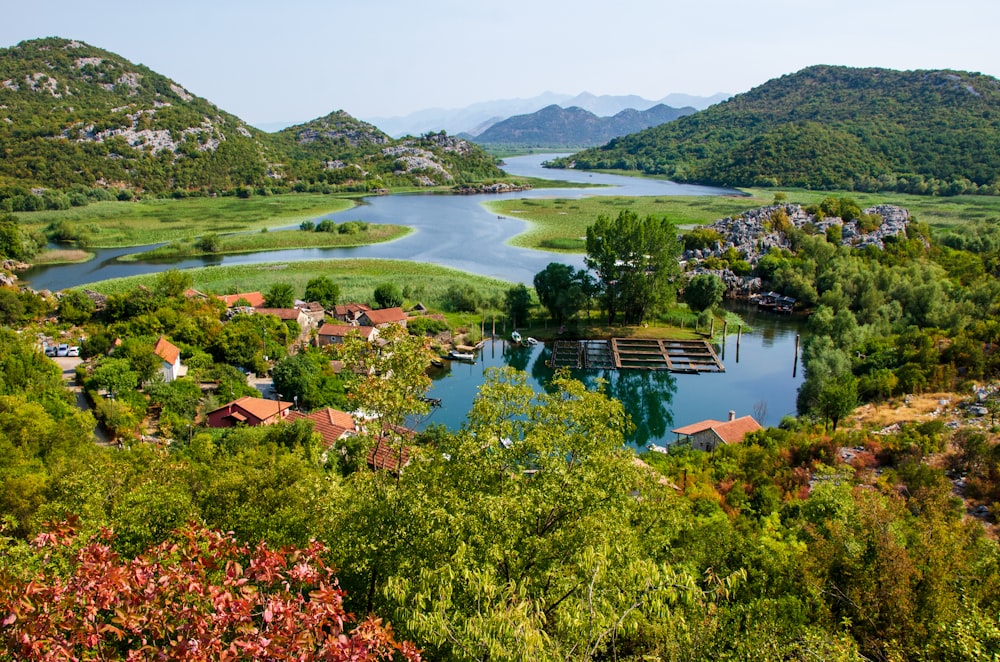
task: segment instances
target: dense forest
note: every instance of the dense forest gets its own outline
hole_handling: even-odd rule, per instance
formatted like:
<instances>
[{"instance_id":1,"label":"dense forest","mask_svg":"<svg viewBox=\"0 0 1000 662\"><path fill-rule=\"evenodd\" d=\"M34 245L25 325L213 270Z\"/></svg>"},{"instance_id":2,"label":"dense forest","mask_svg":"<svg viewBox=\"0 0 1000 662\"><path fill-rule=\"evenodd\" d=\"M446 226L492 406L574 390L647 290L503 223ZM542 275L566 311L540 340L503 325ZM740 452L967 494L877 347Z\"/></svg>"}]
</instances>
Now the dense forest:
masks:
<instances>
[{"instance_id":1,"label":"dense forest","mask_svg":"<svg viewBox=\"0 0 1000 662\"><path fill-rule=\"evenodd\" d=\"M503 177L493 160L473 144L438 134L395 140L342 112L275 134L264 133L189 92L172 80L112 53L74 40L48 38L23 42L0 53L0 208L11 212L84 205L91 200L128 199L145 194L182 196L234 192L245 195L296 190L323 191L387 189L391 187L460 184Z\"/></svg>"},{"instance_id":2,"label":"dense forest","mask_svg":"<svg viewBox=\"0 0 1000 662\"><path fill-rule=\"evenodd\" d=\"M824 66L813 66L768 82L697 113L553 162L559 167L635 170L648 174L664 175L673 180L727 186L773 186L951 195L965 193L997 194L1000 189L1000 81L987 75L958 71L902 71Z\"/></svg>"}]
</instances>

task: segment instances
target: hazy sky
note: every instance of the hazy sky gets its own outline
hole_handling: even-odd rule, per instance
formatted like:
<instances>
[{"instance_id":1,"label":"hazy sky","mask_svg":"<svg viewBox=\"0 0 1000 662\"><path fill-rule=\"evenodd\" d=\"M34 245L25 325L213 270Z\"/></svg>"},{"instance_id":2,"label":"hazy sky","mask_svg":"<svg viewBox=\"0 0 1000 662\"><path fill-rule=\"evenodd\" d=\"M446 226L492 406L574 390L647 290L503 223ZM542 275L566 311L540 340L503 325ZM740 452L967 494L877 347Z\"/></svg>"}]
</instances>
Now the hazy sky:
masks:
<instances>
[{"instance_id":1,"label":"hazy sky","mask_svg":"<svg viewBox=\"0 0 1000 662\"><path fill-rule=\"evenodd\" d=\"M743 92L768 80L816 63L913 69L949 68L976 71L1000 77L1000 3L995 0L684 0L372 0L367 2L339 0L215 0L155 2L54 0L10 1L1 13L0 46L5 47L26 39L54 36L78 39L146 65L253 124L304 121L340 108L359 118L397 116L428 107L459 108L484 100L532 97L546 91L563 93L632 94L655 100L674 92L702 95Z\"/></svg>"}]
</instances>

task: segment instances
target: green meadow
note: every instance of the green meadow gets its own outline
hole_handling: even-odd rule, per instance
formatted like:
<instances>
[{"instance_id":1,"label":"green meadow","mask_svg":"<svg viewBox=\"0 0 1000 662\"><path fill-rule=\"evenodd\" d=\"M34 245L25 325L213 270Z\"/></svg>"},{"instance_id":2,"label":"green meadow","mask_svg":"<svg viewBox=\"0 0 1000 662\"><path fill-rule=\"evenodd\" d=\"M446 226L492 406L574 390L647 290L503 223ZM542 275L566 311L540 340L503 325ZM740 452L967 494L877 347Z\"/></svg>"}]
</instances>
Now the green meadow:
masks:
<instances>
[{"instance_id":1,"label":"green meadow","mask_svg":"<svg viewBox=\"0 0 1000 662\"><path fill-rule=\"evenodd\" d=\"M153 199L130 202L100 202L64 210L20 213L16 215L21 223L32 229L43 231L50 225L64 223L71 231L84 237L88 246L98 248L127 247L182 240L210 233L219 234L252 231L295 223L351 208L356 204L352 199L319 194L286 194L281 196L223 197L204 197L177 199Z\"/></svg>"}]
</instances>

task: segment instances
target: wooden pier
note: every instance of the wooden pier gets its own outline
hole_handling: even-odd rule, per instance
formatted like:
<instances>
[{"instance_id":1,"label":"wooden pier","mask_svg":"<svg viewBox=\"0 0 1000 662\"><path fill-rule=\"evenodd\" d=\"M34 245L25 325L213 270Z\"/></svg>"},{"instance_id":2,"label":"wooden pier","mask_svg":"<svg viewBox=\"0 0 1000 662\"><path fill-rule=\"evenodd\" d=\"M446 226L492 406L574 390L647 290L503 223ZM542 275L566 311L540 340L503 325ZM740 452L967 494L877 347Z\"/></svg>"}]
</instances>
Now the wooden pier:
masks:
<instances>
[{"instance_id":1,"label":"wooden pier","mask_svg":"<svg viewBox=\"0 0 1000 662\"><path fill-rule=\"evenodd\" d=\"M613 338L609 340L556 341L548 365L553 368L565 367L581 369L623 369L664 370L683 373L724 372L725 368L711 345L706 340L680 340Z\"/></svg>"}]
</instances>

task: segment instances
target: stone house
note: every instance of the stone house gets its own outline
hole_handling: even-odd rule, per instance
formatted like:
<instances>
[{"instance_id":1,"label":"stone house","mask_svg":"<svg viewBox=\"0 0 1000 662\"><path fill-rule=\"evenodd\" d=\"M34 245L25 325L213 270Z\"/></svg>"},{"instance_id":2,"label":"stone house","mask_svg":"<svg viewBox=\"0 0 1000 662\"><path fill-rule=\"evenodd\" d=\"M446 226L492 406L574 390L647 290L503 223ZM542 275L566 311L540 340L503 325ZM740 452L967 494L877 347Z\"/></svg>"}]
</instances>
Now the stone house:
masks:
<instances>
[{"instance_id":1,"label":"stone house","mask_svg":"<svg viewBox=\"0 0 1000 662\"><path fill-rule=\"evenodd\" d=\"M762 429L760 425L752 416L748 415L737 419L734 412L730 411L728 421L720 421L709 419L671 430L678 435L678 442L685 438L690 441L692 448L707 451L711 451L723 444L741 443L746 434Z\"/></svg>"}]
</instances>

